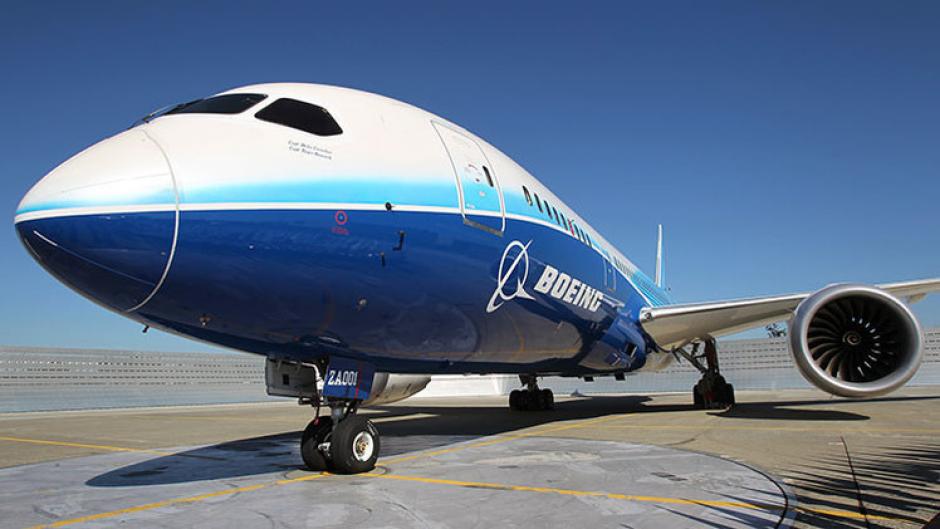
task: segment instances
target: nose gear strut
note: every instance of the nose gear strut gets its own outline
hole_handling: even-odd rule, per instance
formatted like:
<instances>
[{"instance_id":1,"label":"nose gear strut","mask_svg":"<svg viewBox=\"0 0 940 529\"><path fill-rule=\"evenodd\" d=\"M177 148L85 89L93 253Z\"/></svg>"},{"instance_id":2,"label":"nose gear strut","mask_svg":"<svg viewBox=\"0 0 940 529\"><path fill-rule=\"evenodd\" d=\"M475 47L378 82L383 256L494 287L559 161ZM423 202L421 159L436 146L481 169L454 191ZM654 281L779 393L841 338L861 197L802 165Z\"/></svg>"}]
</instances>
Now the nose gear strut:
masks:
<instances>
[{"instance_id":1,"label":"nose gear strut","mask_svg":"<svg viewBox=\"0 0 940 529\"><path fill-rule=\"evenodd\" d=\"M308 424L301 438L301 456L307 468L312 471L329 471L348 474L367 472L373 470L377 461L381 446L380 435L373 422L356 414L362 399L353 399L325 397L318 389L312 397L301 399L300 404L309 404L315 408L315 418ZM330 411L329 415L321 416L320 411L325 405Z\"/></svg>"}]
</instances>

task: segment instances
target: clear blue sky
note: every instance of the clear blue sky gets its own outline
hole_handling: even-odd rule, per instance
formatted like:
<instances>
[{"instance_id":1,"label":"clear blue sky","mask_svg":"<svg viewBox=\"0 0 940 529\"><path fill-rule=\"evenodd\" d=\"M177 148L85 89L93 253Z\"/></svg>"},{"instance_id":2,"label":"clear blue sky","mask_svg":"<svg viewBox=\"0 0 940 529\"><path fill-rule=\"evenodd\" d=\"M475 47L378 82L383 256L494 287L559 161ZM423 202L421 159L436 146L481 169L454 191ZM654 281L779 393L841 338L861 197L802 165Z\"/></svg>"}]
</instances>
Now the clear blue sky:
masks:
<instances>
[{"instance_id":1,"label":"clear blue sky","mask_svg":"<svg viewBox=\"0 0 940 529\"><path fill-rule=\"evenodd\" d=\"M137 325L101 309L66 289L32 262L15 237L11 219L19 199L36 180L66 158L156 108L255 81L304 81L357 87L407 101L458 122L502 149L553 189L644 270L652 271L656 222L667 226L667 280L677 300L684 302L806 290L845 280L872 282L940 276L940 2L762 2L749 0L705 2L339 2L268 3L20 2L7 4L0 20L0 102L0 210L7 212L8 227L0 232L0 344L202 350L204 346L155 332L142 335ZM916 308L926 325L940 325L940 295Z\"/></svg>"}]
</instances>

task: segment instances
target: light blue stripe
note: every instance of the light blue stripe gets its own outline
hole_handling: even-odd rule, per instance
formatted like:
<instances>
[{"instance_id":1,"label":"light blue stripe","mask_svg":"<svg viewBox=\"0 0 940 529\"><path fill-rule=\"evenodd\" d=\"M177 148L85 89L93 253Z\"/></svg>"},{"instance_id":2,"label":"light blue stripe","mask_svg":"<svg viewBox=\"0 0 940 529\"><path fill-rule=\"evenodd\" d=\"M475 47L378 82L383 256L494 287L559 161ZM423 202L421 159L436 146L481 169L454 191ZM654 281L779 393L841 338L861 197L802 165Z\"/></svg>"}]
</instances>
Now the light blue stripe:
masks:
<instances>
[{"instance_id":1,"label":"light blue stripe","mask_svg":"<svg viewBox=\"0 0 940 529\"><path fill-rule=\"evenodd\" d=\"M228 203L251 202L295 203L302 202L378 204L386 203L438 207L458 207L458 194L453 181L413 182L402 183L402 179L390 177L376 179L320 180L301 182L268 182L209 188L185 189L181 198L182 203Z\"/></svg>"}]
</instances>

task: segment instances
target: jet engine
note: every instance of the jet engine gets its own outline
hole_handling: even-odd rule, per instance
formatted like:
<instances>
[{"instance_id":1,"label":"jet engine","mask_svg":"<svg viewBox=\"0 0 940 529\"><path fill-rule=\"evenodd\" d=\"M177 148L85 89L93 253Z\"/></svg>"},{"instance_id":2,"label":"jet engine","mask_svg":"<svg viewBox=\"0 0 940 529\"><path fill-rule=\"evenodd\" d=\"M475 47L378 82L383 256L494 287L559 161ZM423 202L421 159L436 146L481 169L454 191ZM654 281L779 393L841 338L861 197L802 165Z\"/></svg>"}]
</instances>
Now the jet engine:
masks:
<instances>
[{"instance_id":1,"label":"jet engine","mask_svg":"<svg viewBox=\"0 0 940 529\"><path fill-rule=\"evenodd\" d=\"M843 284L823 288L801 302L790 322L790 350L801 373L811 384L829 393L845 397L861 398L881 395L899 388L913 376L922 361L924 342L923 333L917 320L906 304L887 292L871 286Z\"/></svg>"}]
</instances>

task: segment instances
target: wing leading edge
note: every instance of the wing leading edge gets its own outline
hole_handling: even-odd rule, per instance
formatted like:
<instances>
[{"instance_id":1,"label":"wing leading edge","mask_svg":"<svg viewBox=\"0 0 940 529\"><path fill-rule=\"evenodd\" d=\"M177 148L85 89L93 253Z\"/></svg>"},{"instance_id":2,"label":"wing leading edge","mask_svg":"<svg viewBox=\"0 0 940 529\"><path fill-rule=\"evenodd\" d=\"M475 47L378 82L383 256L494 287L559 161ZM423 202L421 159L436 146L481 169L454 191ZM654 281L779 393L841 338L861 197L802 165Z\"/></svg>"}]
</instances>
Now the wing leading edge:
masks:
<instances>
[{"instance_id":1,"label":"wing leading edge","mask_svg":"<svg viewBox=\"0 0 940 529\"><path fill-rule=\"evenodd\" d=\"M640 314L640 321L643 328L661 348L667 349L693 339L709 335L716 337L732 334L756 327L788 319L803 299L813 293L812 292L779 296L653 307L643 309ZM940 278L885 284L876 286L910 303L918 301L931 292L940 291Z\"/></svg>"}]
</instances>

